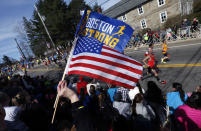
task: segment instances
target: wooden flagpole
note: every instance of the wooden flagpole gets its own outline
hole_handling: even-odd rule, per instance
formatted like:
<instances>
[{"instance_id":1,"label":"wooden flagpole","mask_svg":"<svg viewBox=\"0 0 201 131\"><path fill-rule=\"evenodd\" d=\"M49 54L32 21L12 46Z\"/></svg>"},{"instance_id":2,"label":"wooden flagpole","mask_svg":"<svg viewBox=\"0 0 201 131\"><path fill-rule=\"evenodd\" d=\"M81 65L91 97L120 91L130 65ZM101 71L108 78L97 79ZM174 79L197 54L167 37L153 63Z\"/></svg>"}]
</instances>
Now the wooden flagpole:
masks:
<instances>
[{"instance_id":1,"label":"wooden flagpole","mask_svg":"<svg viewBox=\"0 0 201 131\"><path fill-rule=\"evenodd\" d=\"M70 60L71 62L73 52L78 38L76 37L73 42L73 47L71 49L70 54L68 58L67 64L64 71L62 78L62 80L64 80L66 72L68 72L68 68L70 64ZM51 123L53 124L55 115L56 113L58 103L59 99L58 93L54 104L54 112ZM79 36L79 32L78 34L75 36ZM83 14L82 18L85 16ZM82 19L80 20L82 21Z\"/></svg>"},{"instance_id":2,"label":"wooden flagpole","mask_svg":"<svg viewBox=\"0 0 201 131\"><path fill-rule=\"evenodd\" d=\"M68 71L68 69L72 56L74 50L77 40L77 38L75 38L73 42L73 45L71 49L70 54L68 58L66 66L62 77L62 82L64 80L66 72ZM58 93L54 104L54 111L51 123L53 124L56 112L59 100L59 98Z\"/></svg>"}]
</instances>

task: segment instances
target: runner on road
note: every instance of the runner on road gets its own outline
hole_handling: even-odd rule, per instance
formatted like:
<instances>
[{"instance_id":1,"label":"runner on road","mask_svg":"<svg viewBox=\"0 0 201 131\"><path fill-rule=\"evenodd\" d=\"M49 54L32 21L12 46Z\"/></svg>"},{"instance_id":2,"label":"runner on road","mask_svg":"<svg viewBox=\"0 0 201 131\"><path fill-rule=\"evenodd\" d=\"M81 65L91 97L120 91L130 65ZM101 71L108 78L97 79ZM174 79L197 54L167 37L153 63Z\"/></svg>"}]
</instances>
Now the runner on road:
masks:
<instances>
[{"instance_id":1,"label":"runner on road","mask_svg":"<svg viewBox=\"0 0 201 131\"><path fill-rule=\"evenodd\" d=\"M145 52L145 56L148 56L150 54L154 54L153 50L154 46L154 44L152 43L150 44L149 45L148 51ZM155 69L157 73L160 72L159 68L157 67L158 63L157 59L156 61L155 59ZM147 74L149 73L148 71Z\"/></svg>"},{"instance_id":2,"label":"runner on road","mask_svg":"<svg viewBox=\"0 0 201 131\"><path fill-rule=\"evenodd\" d=\"M169 61L169 54L167 52L168 47L167 46L166 40L163 40L162 48L162 52L164 56L165 57L161 58L161 63L167 63L165 62Z\"/></svg>"},{"instance_id":3,"label":"runner on road","mask_svg":"<svg viewBox=\"0 0 201 131\"><path fill-rule=\"evenodd\" d=\"M162 81L158 76L158 74L156 70L157 68L155 64L155 57L153 53L154 52L150 53L145 57L145 60L144 58L143 63L146 65L144 66L148 68L148 73L153 73L154 76L157 80L158 81L162 84L166 84L166 81Z\"/></svg>"}]
</instances>

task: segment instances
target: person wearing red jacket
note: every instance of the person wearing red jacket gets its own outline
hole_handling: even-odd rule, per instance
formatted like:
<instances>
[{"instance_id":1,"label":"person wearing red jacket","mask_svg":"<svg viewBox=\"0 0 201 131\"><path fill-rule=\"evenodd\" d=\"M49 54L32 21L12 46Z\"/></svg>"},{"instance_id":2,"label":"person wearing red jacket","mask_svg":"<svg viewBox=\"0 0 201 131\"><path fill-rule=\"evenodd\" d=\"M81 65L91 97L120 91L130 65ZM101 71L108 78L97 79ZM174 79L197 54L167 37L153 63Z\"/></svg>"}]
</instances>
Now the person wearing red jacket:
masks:
<instances>
[{"instance_id":1,"label":"person wearing red jacket","mask_svg":"<svg viewBox=\"0 0 201 131\"><path fill-rule=\"evenodd\" d=\"M84 81L82 76L80 76L79 79L81 81L77 82L77 93L80 94L81 87L82 88L84 88L85 92L84 90L85 94L87 94L87 90L86 87L88 83L85 81Z\"/></svg>"}]
</instances>

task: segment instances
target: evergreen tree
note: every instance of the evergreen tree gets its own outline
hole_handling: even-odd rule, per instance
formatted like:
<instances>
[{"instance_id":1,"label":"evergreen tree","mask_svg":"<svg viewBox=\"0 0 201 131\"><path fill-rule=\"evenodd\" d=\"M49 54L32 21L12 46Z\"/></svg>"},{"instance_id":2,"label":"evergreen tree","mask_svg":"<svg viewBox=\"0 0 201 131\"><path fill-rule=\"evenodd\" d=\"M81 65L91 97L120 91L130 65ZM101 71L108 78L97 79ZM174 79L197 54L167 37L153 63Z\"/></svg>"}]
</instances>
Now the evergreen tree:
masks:
<instances>
[{"instance_id":1,"label":"evergreen tree","mask_svg":"<svg viewBox=\"0 0 201 131\"><path fill-rule=\"evenodd\" d=\"M85 0L72 0L70 3L68 8L70 12L71 22L73 29L72 27L72 32L73 32L75 33L77 25L79 24L81 18L80 11L87 9L91 9L90 6L87 5L84 1Z\"/></svg>"},{"instance_id":2,"label":"evergreen tree","mask_svg":"<svg viewBox=\"0 0 201 131\"><path fill-rule=\"evenodd\" d=\"M7 65L12 65L13 62L12 61L8 56L4 55L2 59L4 64Z\"/></svg>"},{"instance_id":3,"label":"evergreen tree","mask_svg":"<svg viewBox=\"0 0 201 131\"><path fill-rule=\"evenodd\" d=\"M31 20L29 22L24 16L23 19L24 28L27 34L28 40L30 44L30 47L35 55L38 56L42 55L46 50L45 40L44 36L41 32L41 29L40 31L38 30L36 25L38 24L33 25L35 24L32 24L35 22Z\"/></svg>"},{"instance_id":4,"label":"evergreen tree","mask_svg":"<svg viewBox=\"0 0 201 131\"><path fill-rule=\"evenodd\" d=\"M101 5L100 7L97 2L96 4L95 2L95 5L93 7L93 11L96 12L101 13L102 11Z\"/></svg>"},{"instance_id":5,"label":"evergreen tree","mask_svg":"<svg viewBox=\"0 0 201 131\"><path fill-rule=\"evenodd\" d=\"M68 42L73 40L77 25L79 22L81 17L80 14L80 10L84 10L86 8L90 9L88 5L85 4L84 0L72 0L69 5L68 7L64 1L65 0L39 0L36 4L37 8L40 13L52 39L57 47L59 46L64 47L65 47ZM36 11L35 12L34 10L32 19L28 20L24 17L23 16L23 21L24 27L26 31L29 43L30 43L33 53L37 56L43 55L46 50L47 52L47 48L46 44L49 43L51 44L51 48L53 49L53 46L40 19Z\"/></svg>"}]
</instances>

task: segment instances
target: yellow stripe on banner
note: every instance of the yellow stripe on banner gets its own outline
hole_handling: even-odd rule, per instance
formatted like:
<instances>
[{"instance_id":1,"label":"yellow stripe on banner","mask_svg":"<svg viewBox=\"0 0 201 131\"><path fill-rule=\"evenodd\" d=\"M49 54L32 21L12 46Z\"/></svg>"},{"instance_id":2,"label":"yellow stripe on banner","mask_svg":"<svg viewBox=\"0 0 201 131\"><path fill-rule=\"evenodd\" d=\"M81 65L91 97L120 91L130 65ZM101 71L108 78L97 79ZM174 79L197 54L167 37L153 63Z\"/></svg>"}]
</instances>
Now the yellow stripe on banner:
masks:
<instances>
[{"instance_id":1,"label":"yellow stripe on banner","mask_svg":"<svg viewBox=\"0 0 201 131\"><path fill-rule=\"evenodd\" d=\"M161 68L174 67L200 67L201 65L201 63L196 63L198 64L176 64L162 65L158 65L157 67Z\"/></svg>"},{"instance_id":2,"label":"yellow stripe on banner","mask_svg":"<svg viewBox=\"0 0 201 131\"><path fill-rule=\"evenodd\" d=\"M85 107L84 106L81 106L77 109L81 109Z\"/></svg>"}]
</instances>

